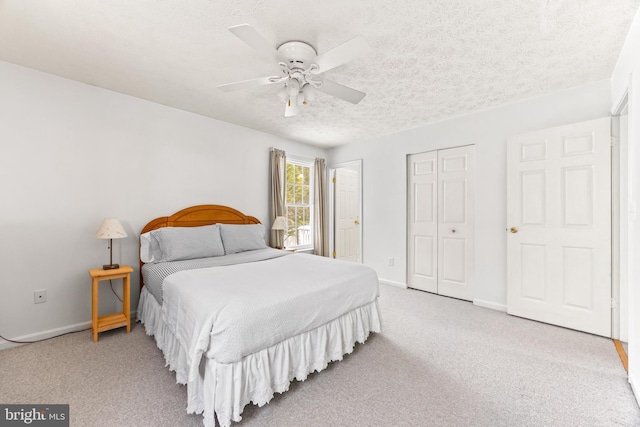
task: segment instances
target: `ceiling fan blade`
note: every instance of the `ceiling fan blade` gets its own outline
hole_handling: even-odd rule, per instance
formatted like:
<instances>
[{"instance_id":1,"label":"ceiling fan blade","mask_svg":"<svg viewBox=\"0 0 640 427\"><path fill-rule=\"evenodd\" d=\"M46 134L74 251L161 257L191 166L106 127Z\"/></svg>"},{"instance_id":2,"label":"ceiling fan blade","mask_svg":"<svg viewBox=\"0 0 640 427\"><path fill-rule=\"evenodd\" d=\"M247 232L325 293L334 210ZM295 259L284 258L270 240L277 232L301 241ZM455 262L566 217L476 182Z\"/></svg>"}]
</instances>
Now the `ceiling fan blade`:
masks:
<instances>
[{"instance_id":1,"label":"ceiling fan blade","mask_svg":"<svg viewBox=\"0 0 640 427\"><path fill-rule=\"evenodd\" d=\"M274 44L268 41L252 27L247 24L242 24L230 27L227 29L248 45L260 53L267 55L270 57L275 59L279 62L283 60L275 48Z\"/></svg>"},{"instance_id":2,"label":"ceiling fan blade","mask_svg":"<svg viewBox=\"0 0 640 427\"><path fill-rule=\"evenodd\" d=\"M355 104L359 103L366 95L366 93L353 89L330 80L324 79L319 80L323 82L317 89L317 90L349 102Z\"/></svg>"},{"instance_id":3,"label":"ceiling fan blade","mask_svg":"<svg viewBox=\"0 0 640 427\"><path fill-rule=\"evenodd\" d=\"M299 111L299 108L297 102L297 95L293 95L288 99L290 100L286 103L285 112L285 117L290 117L298 115Z\"/></svg>"},{"instance_id":4,"label":"ceiling fan blade","mask_svg":"<svg viewBox=\"0 0 640 427\"><path fill-rule=\"evenodd\" d=\"M241 81L225 84L218 85L217 88L225 92L228 92L238 90L249 89L264 85L268 85L278 83L283 79L280 77L263 77L259 78Z\"/></svg>"},{"instance_id":5,"label":"ceiling fan blade","mask_svg":"<svg viewBox=\"0 0 640 427\"><path fill-rule=\"evenodd\" d=\"M317 64L319 68L316 73L324 72L344 64L348 62L361 57L372 49L362 36L357 36L340 45L316 57L315 63Z\"/></svg>"}]
</instances>

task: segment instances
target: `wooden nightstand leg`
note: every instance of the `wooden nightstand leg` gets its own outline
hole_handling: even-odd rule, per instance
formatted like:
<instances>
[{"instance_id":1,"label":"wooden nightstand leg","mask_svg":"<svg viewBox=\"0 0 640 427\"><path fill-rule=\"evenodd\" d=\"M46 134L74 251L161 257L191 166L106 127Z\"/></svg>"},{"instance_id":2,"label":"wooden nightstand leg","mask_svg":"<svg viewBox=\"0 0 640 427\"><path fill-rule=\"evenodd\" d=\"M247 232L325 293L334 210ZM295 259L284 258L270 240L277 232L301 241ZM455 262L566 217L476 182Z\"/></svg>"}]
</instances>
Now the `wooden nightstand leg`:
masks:
<instances>
[{"instance_id":1,"label":"wooden nightstand leg","mask_svg":"<svg viewBox=\"0 0 640 427\"><path fill-rule=\"evenodd\" d=\"M98 310L98 282L97 278L93 278L92 281L92 325L93 341L96 342L98 341L98 332L97 328Z\"/></svg>"},{"instance_id":2,"label":"wooden nightstand leg","mask_svg":"<svg viewBox=\"0 0 640 427\"><path fill-rule=\"evenodd\" d=\"M123 312L126 317L127 321L126 328L128 334L131 330L130 307L130 276L128 273L123 279Z\"/></svg>"}]
</instances>

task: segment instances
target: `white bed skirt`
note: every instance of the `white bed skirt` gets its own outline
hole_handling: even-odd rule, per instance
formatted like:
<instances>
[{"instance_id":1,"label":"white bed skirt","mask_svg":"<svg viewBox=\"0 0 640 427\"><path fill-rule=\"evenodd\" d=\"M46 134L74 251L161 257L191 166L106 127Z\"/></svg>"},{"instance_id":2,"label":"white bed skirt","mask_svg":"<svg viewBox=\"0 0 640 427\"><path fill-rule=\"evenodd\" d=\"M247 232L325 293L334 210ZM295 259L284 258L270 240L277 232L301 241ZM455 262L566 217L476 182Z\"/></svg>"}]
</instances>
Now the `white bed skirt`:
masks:
<instances>
[{"instance_id":1,"label":"white bed skirt","mask_svg":"<svg viewBox=\"0 0 640 427\"><path fill-rule=\"evenodd\" d=\"M309 373L324 370L331 361L342 360L344 354L352 353L356 342L364 343L371 332L381 332L381 325L377 300L356 309L314 330L300 334L261 351L249 355L234 363L219 363L203 356L198 377L189 382L189 369L186 352L162 320L162 309L153 296L143 287L140 297L137 314L139 319L144 325L146 333L154 336L158 347L162 350L169 369L176 372L176 379L178 383L187 385L188 400L187 413L203 413L205 427L214 427L216 416L221 427L228 427L232 421L240 421L243 408L250 402L262 406L270 401L274 394L287 391L292 380L305 380Z\"/></svg>"}]
</instances>

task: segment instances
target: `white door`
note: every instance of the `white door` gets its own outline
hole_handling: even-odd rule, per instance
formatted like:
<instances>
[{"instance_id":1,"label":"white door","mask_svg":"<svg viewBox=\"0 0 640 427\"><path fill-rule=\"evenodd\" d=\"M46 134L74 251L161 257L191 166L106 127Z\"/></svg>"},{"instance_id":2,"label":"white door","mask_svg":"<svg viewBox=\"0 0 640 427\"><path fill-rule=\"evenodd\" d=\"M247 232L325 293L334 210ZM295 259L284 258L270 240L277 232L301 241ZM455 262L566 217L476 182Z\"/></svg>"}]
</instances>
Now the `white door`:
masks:
<instances>
[{"instance_id":1,"label":"white door","mask_svg":"<svg viewBox=\"0 0 640 427\"><path fill-rule=\"evenodd\" d=\"M359 179L358 172L347 168L337 168L335 171L335 221L336 225L335 244L335 258L356 262L360 262L360 223L359 212L360 208L359 193Z\"/></svg>"},{"instance_id":2,"label":"white door","mask_svg":"<svg viewBox=\"0 0 640 427\"><path fill-rule=\"evenodd\" d=\"M473 297L474 245L474 207L475 145L438 151L438 294L471 301Z\"/></svg>"},{"instance_id":3,"label":"white door","mask_svg":"<svg viewBox=\"0 0 640 427\"><path fill-rule=\"evenodd\" d=\"M408 225L408 286L414 288L430 292L437 293L438 289L438 279L437 275L438 265L437 260L438 250L437 233L438 229L437 194L438 183L437 178L437 170L438 164L437 151L412 155L408 156Z\"/></svg>"},{"instance_id":4,"label":"white door","mask_svg":"<svg viewBox=\"0 0 640 427\"><path fill-rule=\"evenodd\" d=\"M475 151L475 146L461 147L412 155L408 157L408 283L409 287L467 300L473 300L473 282L474 272L473 240Z\"/></svg>"},{"instance_id":5,"label":"white door","mask_svg":"<svg viewBox=\"0 0 640 427\"><path fill-rule=\"evenodd\" d=\"M510 138L507 147L507 217L508 221L507 252L507 311L511 314L599 335L611 336L611 208L610 121L609 117L601 119L543 130Z\"/></svg>"}]
</instances>

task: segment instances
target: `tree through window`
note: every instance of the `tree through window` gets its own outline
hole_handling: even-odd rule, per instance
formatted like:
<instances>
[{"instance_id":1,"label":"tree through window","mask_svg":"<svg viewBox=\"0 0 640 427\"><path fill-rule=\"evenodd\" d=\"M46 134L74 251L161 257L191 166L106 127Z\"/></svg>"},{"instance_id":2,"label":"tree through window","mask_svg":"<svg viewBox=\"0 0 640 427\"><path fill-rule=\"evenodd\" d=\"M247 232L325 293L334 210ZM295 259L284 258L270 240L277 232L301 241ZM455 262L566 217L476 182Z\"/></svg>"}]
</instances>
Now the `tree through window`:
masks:
<instances>
[{"instance_id":1,"label":"tree through window","mask_svg":"<svg viewBox=\"0 0 640 427\"><path fill-rule=\"evenodd\" d=\"M287 222L287 229L285 232L285 247L290 248L311 248L313 245L313 236L312 215L313 197L312 193L313 185L313 164L309 162L298 161L287 158L286 171L286 197L285 201Z\"/></svg>"}]
</instances>

